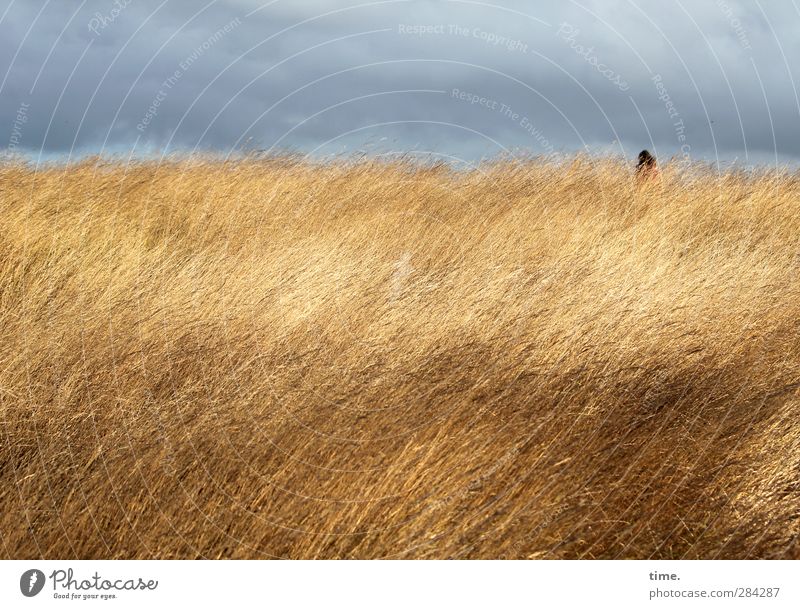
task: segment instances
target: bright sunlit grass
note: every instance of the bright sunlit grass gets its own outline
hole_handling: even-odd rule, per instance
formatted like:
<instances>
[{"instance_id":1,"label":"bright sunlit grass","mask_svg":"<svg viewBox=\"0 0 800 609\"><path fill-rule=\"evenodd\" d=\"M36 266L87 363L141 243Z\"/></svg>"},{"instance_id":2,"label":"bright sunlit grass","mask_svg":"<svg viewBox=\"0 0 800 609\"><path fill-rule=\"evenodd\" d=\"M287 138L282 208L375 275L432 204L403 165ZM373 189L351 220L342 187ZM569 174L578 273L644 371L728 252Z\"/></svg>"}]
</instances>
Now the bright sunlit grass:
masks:
<instances>
[{"instance_id":1,"label":"bright sunlit grass","mask_svg":"<svg viewBox=\"0 0 800 609\"><path fill-rule=\"evenodd\" d=\"M467 173L403 162L310 164L290 159L122 164L101 161L36 170L10 163L0 167L0 543L6 558L411 557L730 558L798 556L800 484L800 180L787 174L716 174L700 168L664 167L660 180L637 186L628 167L611 160L580 158L565 162L498 162Z\"/></svg>"}]
</instances>

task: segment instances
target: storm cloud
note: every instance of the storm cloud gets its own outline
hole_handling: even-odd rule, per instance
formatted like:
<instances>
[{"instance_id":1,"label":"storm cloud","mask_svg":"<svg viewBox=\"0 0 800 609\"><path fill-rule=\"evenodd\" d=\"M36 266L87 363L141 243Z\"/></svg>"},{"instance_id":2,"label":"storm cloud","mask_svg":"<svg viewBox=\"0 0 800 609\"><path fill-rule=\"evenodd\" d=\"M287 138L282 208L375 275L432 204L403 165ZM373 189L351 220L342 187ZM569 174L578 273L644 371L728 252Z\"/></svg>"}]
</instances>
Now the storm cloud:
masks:
<instances>
[{"instance_id":1,"label":"storm cloud","mask_svg":"<svg viewBox=\"0 0 800 609\"><path fill-rule=\"evenodd\" d=\"M75 0L0 1L0 138L8 152L38 159L71 158L95 153L147 155L196 150L231 154L242 150L295 151L310 155L409 153L467 162L500 154L546 154L584 150L632 156L645 147L661 156L751 163L796 164L800 156L800 103L797 93L800 13L795 3L724 0L647 2L621 0L559 3L473 0L291 1Z\"/></svg>"}]
</instances>

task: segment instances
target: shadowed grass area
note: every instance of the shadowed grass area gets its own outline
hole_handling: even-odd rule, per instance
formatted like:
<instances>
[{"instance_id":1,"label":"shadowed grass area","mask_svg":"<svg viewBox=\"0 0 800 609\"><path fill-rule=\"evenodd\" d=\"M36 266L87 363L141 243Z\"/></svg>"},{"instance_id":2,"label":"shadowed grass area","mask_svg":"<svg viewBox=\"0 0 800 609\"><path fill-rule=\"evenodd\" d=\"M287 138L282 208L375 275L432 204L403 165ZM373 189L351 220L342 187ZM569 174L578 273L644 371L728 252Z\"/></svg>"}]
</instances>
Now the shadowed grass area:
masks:
<instances>
[{"instance_id":1,"label":"shadowed grass area","mask_svg":"<svg viewBox=\"0 0 800 609\"><path fill-rule=\"evenodd\" d=\"M717 175L701 167L664 167L660 180L636 186L627 167L612 160L496 162L467 173L399 161L313 164L291 159L219 161L202 158L130 165L98 160L37 170L13 163L0 166L0 545L6 558L500 558L800 558L800 179L776 173Z\"/></svg>"}]
</instances>

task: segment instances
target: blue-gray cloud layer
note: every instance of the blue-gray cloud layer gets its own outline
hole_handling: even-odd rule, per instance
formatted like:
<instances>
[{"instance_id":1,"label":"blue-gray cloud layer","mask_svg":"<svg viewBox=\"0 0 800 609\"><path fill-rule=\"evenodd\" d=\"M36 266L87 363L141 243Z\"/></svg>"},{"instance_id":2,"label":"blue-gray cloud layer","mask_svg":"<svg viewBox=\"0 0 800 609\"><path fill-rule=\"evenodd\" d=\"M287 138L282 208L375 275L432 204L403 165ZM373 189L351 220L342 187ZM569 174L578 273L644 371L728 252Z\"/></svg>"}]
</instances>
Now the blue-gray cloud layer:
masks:
<instances>
[{"instance_id":1,"label":"blue-gray cloud layer","mask_svg":"<svg viewBox=\"0 0 800 609\"><path fill-rule=\"evenodd\" d=\"M400 151L431 152L444 157L474 159L507 151L541 153L588 149L630 154L652 147L661 157L685 154L695 158L794 163L800 158L800 105L796 86L800 81L800 11L794 0L777 2L721 0L648 2L640 1L545 2L453 0L359 2L346 0L270 1L20 0L0 0L0 142L13 151L46 158L99 152L149 154L160 151L202 149L225 153L244 148L294 150L318 154Z\"/></svg>"}]
</instances>

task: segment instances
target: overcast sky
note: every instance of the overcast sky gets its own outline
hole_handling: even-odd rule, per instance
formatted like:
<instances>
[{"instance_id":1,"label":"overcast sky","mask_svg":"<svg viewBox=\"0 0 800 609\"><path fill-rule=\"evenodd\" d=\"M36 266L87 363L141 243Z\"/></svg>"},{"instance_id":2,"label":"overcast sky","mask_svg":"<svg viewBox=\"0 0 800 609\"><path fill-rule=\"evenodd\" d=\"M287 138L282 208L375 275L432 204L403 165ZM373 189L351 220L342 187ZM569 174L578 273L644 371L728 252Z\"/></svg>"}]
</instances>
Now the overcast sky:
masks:
<instances>
[{"instance_id":1,"label":"overcast sky","mask_svg":"<svg viewBox=\"0 0 800 609\"><path fill-rule=\"evenodd\" d=\"M660 158L673 156L747 163L794 164L800 162L800 9L796 0L703 0L546 2L501 0L391 0L372 2L341 0L15 0L0 0L0 141L9 152L49 160L93 153L142 155L199 149L228 154L244 149L291 150L316 155L403 152L469 161L501 154L570 152L581 149L633 156L643 148L654 149Z\"/></svg>"}]
</instances>

